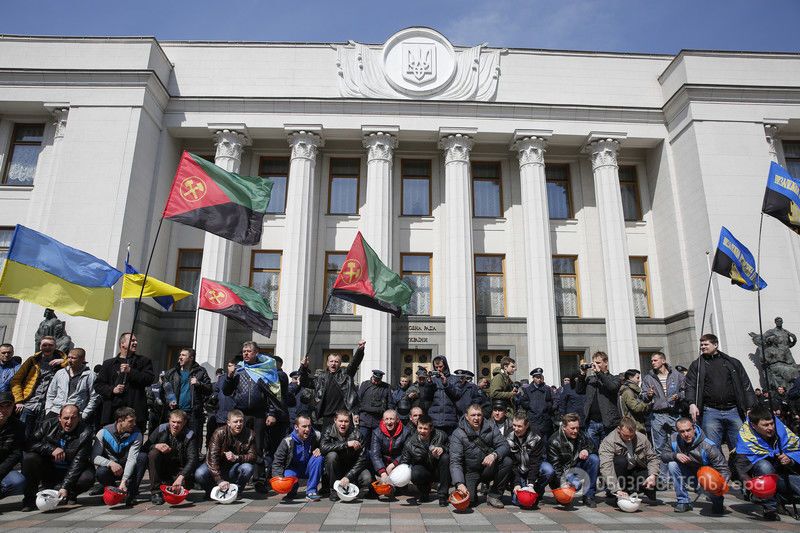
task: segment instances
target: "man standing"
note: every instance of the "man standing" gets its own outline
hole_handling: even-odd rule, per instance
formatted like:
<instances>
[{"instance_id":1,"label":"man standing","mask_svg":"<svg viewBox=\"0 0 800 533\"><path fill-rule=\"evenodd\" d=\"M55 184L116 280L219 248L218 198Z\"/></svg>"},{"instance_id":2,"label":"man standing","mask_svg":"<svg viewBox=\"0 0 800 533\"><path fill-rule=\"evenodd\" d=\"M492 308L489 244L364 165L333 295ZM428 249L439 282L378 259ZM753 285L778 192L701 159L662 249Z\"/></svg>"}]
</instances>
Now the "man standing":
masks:
<instances>
[{"instance_id":1,"label":"man standing","mask_svg":"<svg viewBox=\"0 0 800 533\"><path fill-rule=\"evenodd\" d=\"M577 394L572 379L568 378L564 378L562 387L558 396L557 409L558 415L561 417L569 413L576 413L583 417L585 400L585 396Z\"/></svg>"},{"instance_id":2,"label":"man standing","mask_svg":"<svg viewBox=\"0 0 800 533\"><path fill-rule=\"evenodd\" d=\"M364 356L365 341L361 340L353 355L352 360L345 370L341 368L341 356L334 353L328 355L326 363L326 370L316 377L312 377L309 362L308 355L304 358L299 369L301 387L310 388L314 390L313 399L317 423L321 424L323 432L333 421L336 412L343 409L352 412L357 412L358 406L358 392L354 380Z\"/></svg>"},{"instance_id":3,"label":"man standing","mask_svg":"<svg viewBox=\"0 0 800 533\"><path fill-rule=\"evenodd\" d=\"M636 422L637 431L644 433L647 418L652 406L652 396L648 395L642 395L641 384L641 372L637 369L629 369L624 374L624 380L620 387L619 398L620 413L622 417L628 416Z\"/></svg>"},{"instance_id":4,"label":"man standing","mask_svg":"<svg viewBox=\"0 0 800 533\"><path fill-rule=\"evenodd\" d=\"M143 436L136 425L136 412L131 407L120 407L115 412L115 422L107 425L98 431L95 437L92 452L92 461L96 468L96 480L104 486L113 486L119 481L118 488L123 491L127 491L125 505L130 506L134 505L143 478L147 467L147 454L142 451Z\"/></svg>"},{"instance_id":5,"label":"man standing","mask_svg":"<svg viewBox=\"0 0 800 533\"><path fill-rule=\"evenodd\" d=\"M85 363L86 354L84 348L72 348L67 357L68 367L57 370L49 386L46 394L45 409L46 416L54 417L59 415L63 406L68 405L76 406L83 421L90 422L95 412L99 397L94 387L96 375Z\"/></svg>"},{"instance_id":6,"label":"man standing","mask_svg":"<svg viewBox=\"0 0 800 533\"><path fill-rule=\"evenodd\" d=\"M487 422L497 428L498 432L506 439L512 432L512 422L508 415L508 404L505 400L497 399L492 402L491 418Z\"/></svg>"},{"instance_id":7,"label":"man standing","mask_svg":"<svg viewBox=\"0 0 800 533\"><path fill-rule=\"evenodd\" d=\"M513 406L517 393L514 389L514 382L513 377L517 367L515 359L505 355L500 362L500 372L491 379L489 390L489 395L492 400L500 399L506 401L509 405Z\"/></svg>"},{"instance_id":8,"label":"man standing","mask_svg":"<svg viewBox=\"0 0 800 533\"><path fill-rule=\"evenodd\" d=\"M596 508L595 496L599 465L599 458L594 452L594 444L585 432L581 430L580 417L577 413L568 413L562 417L560 427L551 438L548 444L548 459L554 470L554 474L550 483L552 489L559 488L562 482L569 484L577 488L578 480L571 476L567 478L566 473L573 468L578 468L586 472L589 478L588 486L584 487L583 503L589 508Z\"/></svg>"},{"instance_id":9,"label":"man standing","mask_svg":"<svg viewBox=\"0 0 800 533\"><path fill-rule=\"evenodd\" d=\"M214 486L219 487L220 491L227 492L232 481L240 488L239 495L254 474L257 455L253 431L245 427L244 415L240 410L234 409L228 412L226 425L216 429L210 441L205 462L198 467L195 473L195 479L205 492L206 499L209 499Z\"/></svg>"},{"instance_id":10,"label":"man standing","mask_svg":"<svg viewBox=\"0 0 800 533\"><path fill-rule=\"evenodd\" d=\"M527 411L529 423L532 429L541 436L547 443L553 431L552 413L553 415L553 403L552 392L550 388L545 382L542 368L535 368L530 373L532 380L530 384L522 389L520 404L521 408Z\"/></svg>"},{"instance_id":11,"label":"man standing","mask_svg":"<svg viewBox=\"0 0 800 533\"><path fill-rule=\"evenodd\" d=\"M189 426L187 413L181 409L174 409L169 416L168 422L157 427L151 434L148 440L149 451L148 456L151 502L156 505L164 504L163 496L160 490L160 484L167 484L175 488L185 487L190 490L193 484L195 471L198 465L198 440L193 434L193 430Z\"/></svg>"},{"instance_id":12,"label":"man standing","mask_svg":"<svg viewBox=\"0 0 800 533\"><path fill-rule=\"evenodd\" d=\"M388 410L383 413L382 419L377 430L373 432L369 455L374 471L380 476L383 483L388 483L388 476L396 466L400 463L399 458L405 444L411 433L399 420L396 411Z\"/></svg>"},{"instance_id":13,"label":"man standing","mask_svg":"<svg viewBox=\"0 0 800 533\"><path fill-rule=\"evenodd\" d=\"M326 429L321 440L320 450L325 459L325 467L326 477L329 483L330 500L335 502L338 498L336 492L333 488L334 482L339 481L345 488L352 482L357 484L362 495L366 495L369 491L372 478L368 466L367 450L361 434L358 429L352 426L349 412L341 410L336 413L333 424Z\"/></svg>"},{"instance_id":14,"label":"man standing","mask_svg":"<svg viewBox=\"0 0 800 533\"><path fill-rule=\"evenodd\" d=\"M282 439L275 454L273 465L273 476L291 476L307 480L306 493L306 500L314 502L319 501L318 488L324 464L324 458L321 453L319 436L312 426L310 417L302 414L297 417L293 432L288 436ZM296 496L299 482L284 497L284 501L291 502Z\"/></svg>"},{"instance_id":15,"label":"man standing","mask_svg":"<svg viewBox=\"0 0 800 533\"><path fill-rule=\"evenodd\" d=\"M514 465L513 498L514 504L518 503L516 497L517 491L529 484L533 485L534 489L539 495L543 494L546 485L551 482L554 472L553 466L546 461L546 441L534 429L529 423L529 419L524 412L517 412L512 419L513 431L507 437L511 455Z\"/></svg>"},{"instance_id":16,"label":"man standing","mask_svg":"<svg viewBox=\"0 0 800 533\"><path fill-rule=\"evenodd\" d=\"M594 444L595 450L599 448L600 441L613 430L620 418L617 402L620 381L619 377L611 374L608 369L608 355L603 352L597 352L593 355L591 366L592 374L587 377L587 369L581 368L580 373L577 377L575 389L578 394L585 395L583 418L585 421L587 434Z\"/></svg>"},{"instance_id":17,"label":"man standing","mask_svg":"<svg viewBox=\"0 0 800 533\"><path fill-rule=\"evenodd\" d=\"M14 409L14 396L9 392L0 392L0 499L13 495L22 494L26 485L26 481L23 475L13 469L22 459L25 442L25 429L22 423L13 415Z\"/></svg>"},{"instance_id":18,"label":"man standing","mask_svg":"<svg viewBox=\"0 0 800 533\"><path fill-rule=\"evenodd\" d=\"M299 371L292 371L289 375L290 381L287 387L288 395L294 399L293 402L287 402L289 415L289 422L291 426L293 426L297 415L300 413L301 404L300 400L301 390L299 379L300 374Z\"/></svg>"},{"instance_id":19,"label":"man standing","mask_svg":"<svg viewBox=\"0 0 800 533\"><path fill-rule=\"evenodd\" d=\"M501 498L509 482L513 465L508 444L494 426L485 422L480 405L472 405L467 409L467 413L461 420L458 427L452 434L449 441L450 461L450 470L452 481L460 492L468 494L471 506L477 505L477 486L479 482L493 482L486 501L489 505L496 508L504 508Z\"/></svg>"},{"instance_id":20,"label":"man standing","mask_svg":"<svg viewBox=\"0 0 800 533\"><path fill-rule=\"evenodd\" d=\"M68 403L61 408L58 418L49 417L40 424L29 447L29 451L25 452L22 464L22 473L26 480L26 484L22 506L22 512L35 511L35 501L40 482L48 489L60 483L59 498L75 504L77 495L88 490L94 483L94 474L90 460L94 433L81 419L81 415L77 406Z\"/></svg>"},{"instance_id":21,"label":"man standing","mask_svg":"<svg viewBox=\"0 0 800 533\"><path fill-rule=\"evenodd\" d=\"M420 493L419 503L429 502L431 488L434 481L438 481L438 489L437 493L439 505L443 507L448 505L448 491L450 484L450 460L448 452L448 437L441 431L433 428L432 419L426 415L422 415L417 422L417 431L409 437L403 448L400 458L400 463L409 465L411 469L411 481L417 488Z\"/></svg>"},{"instance_id":22,"label":"man standing","mask_svg":"<svg viewBox=\"0 0 800 533\"><path fill-rule=\"evenodd\" d=\"M103 362L102 367L95 381L94 387L102 399L102 411L99 424L104 425L115 423L115 411L121 407L129 407L134 410L136 419L135 426L145 431L148 413L146 389L155 379L152 363L150 359L137 353L138 342L135 336L125 332L120 336L118 344L119 351L116 356Z\"/></svg>"},{"instance_id":23,"label":"man standing","mask_svg":"<svg viewBox=\"0 0 800 533\"><path fill-rule=\"evenodd\" d=\"M674 484L677 502L674 512L681 513L693 510L687 490L688 486L697 485L697 472L700 467L709 466L715 469L727 480L731 477L726 460L716 445L705 437L700 429L689 418L680 418L676 423L676 432L671 436L669 445L660 453L662 463L667 465ZM712 502L712 514L721 515L724 511L723 502L724 496L709 495Z\"/></svg>"},{"instance_id":24,"label":"man standing","mask_svg":"<svg viewBox=\"0 0 800 533\"><path fill-rule=\"evenodd\" d=\"M170 410L181 409L187 416L188 428L192 433L195 440L199 443L202 438L202 432L204 424L204 405L213 388L210 379L206 370L196 362L196 353L194 349L186 347L180 350L177 366L167 371L164 377L164 401Z\"/></svg>"},{"instance_id":25,"label":"man standing","mask_svg":"<svg viewBox=\"0 0 800 533\"><path fill-rule=\"evenodd\" d=\"M674 430L676 422L680 415L680 407L683 395L684 375L672 368L666 363L665 355L661 352L654 352L651 357L651 370L642 377L642 395L651 398L651 437L653 445L657 453L662 454L669 448L670 436ZM667 464L663 462L660 468L660 481L665 482L668 478Z\"/></svg>"},{"instance_id":26,"label":"man standing","mask_svg":"<svg viewBox=\"0 0 800 533\"><path fill-rule=\"evenodd\" d=\"M617 430L612 432L602 441L599 452L600 466L600 472L604 479L607 490L618 498L626 498L630 492L642 492L649 498L655 502L656 484L659 469L660 459L645 435L636 429L636 423L631 417L623 417L618 424Z\"/></svg>"},{"instance_id":27,"label":"man standing","mask_svg":"<svg viewBox=\"0 0 800 533\"><path fill-rule=\"evenodd\" d=\"M384 371L377 369L373 369L371 378L361 383L358 392L359 418L359 429L362 434L364 442L372 442L372 434L378 427L381 421L381 417L388 408L391 401L391 391L388 385L383 381Z\"/></svg>"},{"instance_id":28,"label":"man standing","mask_svg":"<svg viewBox=\"0 0 800 533\"><path fill-rule=\"evenodd\" d=\"M16 404L16 411L25 426L26 439L30 439L33 434L40 419L44 414L44 410L47 390L57 370L67 365L66 355L56 349L56 343L54 338L50 336L43 336L40 341L40 351L25 360L11 380L11 391L14 396Z\"/></svg>"},{"instance_id":29,"label":"man standing","mask_svg":"<svg viewBox=\"0 0 800 533\"><path fill-rule=\"evenodd\" d=\"M411 408L419 407L426 413L429 411L433 401L433 397L435 392L435 388L431 382L428 370L424 367L420 366L416 371L417 381L410 386L407 393L407 396L411 402Z\"/></svg>"},{"instance_id":30,"label":"man standing","mask_svg":"<svg viewBox=\"0 0 800 533\"><path fill-rule=\"evenodd\" d=\"M711 334L705 334L700 339L700 357L692 362L685 380L686 391L685 396L690 405L690 416L696 423L700 417L703 431L708 438L719 446L725 441L731 451L735 449L739 429L742 425L746 412L756 404L756 399L750 380L740 361L718 350L718 338Z\"/></svg>"},{"instance_id":31,"label":"man standing","mask_svg":"<svg viewBox=\"0 0 800 533\"><path fill-rule=\"evenodd\" d=\"M14 346L8 343L4 343L0 345L0 392L11 391L11 380L18 370L21 364L14 358Z\"/></svg>"},{"instance_id":32,"label":"man standing","mask_svg":"<svg viewBox=\"0 0 800 533\"><path fill-rule=\"evenodd\" d=\"M407 393L411 384L411 377L408 375L402 375L399 380L398 386L391 390L390 401L388 407L396 410L401 420L404 424L408 424L408 418L411 407L411 402L407 395Z\"/></svg>"},{"instance_id":33,"label":"man standing","mask_svg":"<svg viewBox=\"0 0 800 533\"><path fill-rule=\"evenodd\" d=\"M431 380L434 390L431 407L428 413L434 421L434 426L449 435L458 427L459 421L458 409L456 405L461 397L463 390L458 377L450 373L449 367L446 357L438 354L433 360L434 371Z\"/></svg>"}]
</instances>

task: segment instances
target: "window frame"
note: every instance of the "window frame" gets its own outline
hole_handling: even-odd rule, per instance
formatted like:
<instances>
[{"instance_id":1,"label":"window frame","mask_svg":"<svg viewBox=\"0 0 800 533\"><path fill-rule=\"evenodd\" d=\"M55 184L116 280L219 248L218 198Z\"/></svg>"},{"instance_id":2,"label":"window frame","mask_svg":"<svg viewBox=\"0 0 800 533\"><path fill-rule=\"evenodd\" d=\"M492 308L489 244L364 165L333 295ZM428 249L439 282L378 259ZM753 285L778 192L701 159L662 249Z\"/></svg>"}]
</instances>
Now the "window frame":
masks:
<instances>
[{"instance_id":1,"label":"window frame","mask_svg":"<svg viewBox=\"0 0 800 533\"><path fill-rule=\"evenodd\" d=\"M510 356L510 349L485 349L483 350L478 350L477 357L477 365L475 382L479 381L484 378L488 378L491 382L494 376L492 375L493 367L500 367L500 361L503 357ZM484 356L489 356L489 362L487 366L482 360ZM482 375L482 368L488 368L488 376Z\"/></svg>"},{"instance_id":2,"label":"window frame","mask_svg":"<svg viewBox=\"0 0 800 533\"><path fill-rule=\"evenodd\" d=\"M179 248L176 264L175 282L175 286L179 288L180 275L182 271L196 271L200 273L202 267L181 267L181 259L185 252L199 252L201 256L201 266L202 264L203 248ZM191 294L198 300L195 303L195 308L197 308L197 302L199 302L199 294L195 294ZM176 311L175 305L174 304L171 311ZM186 312L191 310L185 310L179 309L178 311L182 311ZM190 289L188 292L192 292Z\"/></svg>"},{"instance_id":3,"label":"window frame","mask_svg":"<svg viewBox=\"0 0 800 533\"><path fill-rule=\"evenodd\" d=\"M641 190L639 184L639 179L638 166L634 164L629 165L619 165L618 167L618 180L620 188L620 194L622 194L622 190L623 184L632 185L634 191L636 203L636 218L629 219L625 217L624 208L623 211L623 217L625 222L639 222L643 221L643 213L641 197ZM623 181L621 178L621 174L619 170L623 168L628 168L632 169L633 179Z\"/></svg>"},{"instance_id":4,"label":"window frame","mask_svg":"<svg viewBox=\"0 0 800 533\"><path fill-rule=\"evenodd\" d=\"M496 161L492 160L486 161L479 160L470 162L470 184L472 196L472 217L480 219L493 219L504 218L503 184L502 161ZM497 182L498 186L498 196L499 212L497 216L477 215L475 213L476 204L475 185L475 181ZM497 171L497 178L474 177L473 168L476 163L481 164L487 164L492 163L496 165Z\"/></svg>"},{"instance_id":5,"label":"window frame","mask_svg":"<svg viewBox=\"0 0 800 533\"><path fill-rule=\"evenodd\" d=\"M577 315L560 315L556 314L556 318L582 318L581 286L580 281L579 259L579 255L563 254L553 254L551 259L572 259L575 274L566 274L556 273L553 269L553 276L575 277L576 297L576 305ZM555 288L555 280L553 280L554 286ZM554 291L554 299L555 297L555 289Z\"/></svg>"},{"instance_id":6,"label":"window frame","mask_svg":"<svg viewBox=\"0 0 800 533\"><path fill-rule=\"evenodd\" d=\"M255 259L258 254L277 254L279 259L279 265L277 270L278 278L278 286L276 303L273 309L272 308L273 314L277 315L280 302L280 289L282 278L282 250L252 250L251 255L249 275L249 287L253 288L254 273L259 272L274 273L275 269L268 269L260 268L256 269L255 264Z\"/></svg>"},{"instance_id":7,"label":"window frame","mask_svg":"<svg viewBox=\"0 0 800 533\"><path fill-rule=\"evenodd\" d=\"M328 265L329 263L328 259L330 255L342 255L346 257L349 251L325 251L325 259L323 267L324 271L323 278L323 308L322 312L325 312L327 308L325 306L328 301L328 296L327 277L329 273ZM357 304L350 302L353 307L352 315L355 316L357 313ZM350 316L350 313L332 313L328 310L328 314L333 315Z\"/></svg>"},{"instance_id":8,"label":"window frame","mask_svg":"<svg viewBox=\"0 0 800 533\"><path fill-rule=\"evenodd\" d=\"M360 157L330 157L328 164L328 189L327 208L326 215L337 216L359 216L359 211L360 187L361 181L361 165L362 161ZM335 213L331 212L332 191L332 187L334 176L333 169L334 165L334 161L340 161L345 160L358 161L358 165L359 171L355 176L339 175L336 177L351 178L355 177L356 181L355 206L355 211L352 213Z\"/></svg>"},{"instance_id":9,"label":"window frame","mask_svg":"<svg viewBox=\"0 0 800 533\"><path fill-rule=\"evenodd\" d=\"M631 271L631 295L633 298L633 287L632 282L635 277L639 279L644 278L645 282L646 295L648 315L646 316L636 316L633 318L652 318L653 314L650 278L649 275L649 264L647 256L629 256L629 262L633 260L642 260L644 269L644 275L634 275Z\"/></svg>"},{"instance_id":10,"label":"window frame","mask_svg":"<svg viewBox=\"0 0 800 533\"><path fill-rule=\"evenodd\" d=\"M575 217L575 211L573 205L573 194L571 184L571 169L569 163L552 163L545 165L545 178L546 192L547 190L547 183L551 182L556 183L564 183L567 197L567 208L568 214L566 218L554 218L551 216L548 207L548 220L560 221L574 219ZM562 167L566 170L566 175L564 179L551 179L547 177L547 168Z\"/></svg>"},{"instance_id":11,"label":"window frame","mask_svg":"<svg viewBox=\"0 0 800 533\"><path fill-rule=\"evenodd\" d=\"M404 275L420 275L427 274L430 279L430 301L428 314L422 315L408 315L411 316L433 316L433 299L434 293L432 269L432 253L416 252L405 252L400 254L400 275L402 280ZM428 272L408 271L404 270L403 265L403 259L408 256L427 257L428 259Z\"/></svg>"},{"instance_id":12,"label":"window frame","mask_svg":"<svg viewBox=\"0 0 800 533\"><path fill-rule=\"evenodd\" d=\"M503 300L503 315L483 315L478 313L477 301L478 297L477 292L478 284L476 280L475 284L475 288L474 292L476 316L485 317L508 317L507 307L508 303L507 298L506 273L505 265L506 254L478 253L480 254L474 254L473 262L473 266L475 278L479 276L502 276ZM477 268L477 257L501 257L501 273L478 273Z\"/></svg>"},{"instance_id":13,"label":"window frame","mask_svg":"<svg viewBox=\"0 0 800 533\"><path fill-rule=\"evenodd\" d=\"M433 165L431 159L401 158L401 193L400 197L401 201L401 205L400 216L407 217L428 217L432 216L432 171ZM404 210L405 208L404 198L405 182L406 178L411 179L426 179L428 183L427 214L405 214ZM428 166L428 172L427 176L405 175L406 161L425 161Z\"/></svg>"},{"instance_id":14,"label":"window frame","mask_svg":"<svg viewBox=\"0 0 800 533\"><path fill-rule=\"evenodd\" d=\"M409 376L412 382L416 382L416 375L417 369L421 366L427 366L428 371L432 370L432 360L434 357L432 349L417 349L405 348L400 350L400 366L398 380L398 384L400 376ZM427 358L427 362L420 362L420 356L424 356ZM409 363L404 360L408 355L413 360ZM405 369L410 369L411 373L407 374L403 373Z\"/></svg>"},{"instance_id":15,"label":"window frame","mask_svg":"<svg viewBox=\"0 0 800 533\"><path fill-rule=\"evenodd\" d=\"M286 215L286 207L288 200L288 190L291 159L287 156L262 156L259 159L258 172L259 177L267 178L278 177L285 177L286 181L286 186L284 194L284 204L281 211L267 211L267 215ZM269 160L278 161L286 161L287 165L287 170L285 176L277 174L262 173L262 169L264 162Z\"/></svg>"},{"instance_id":16,"label":"window frame","mask_svg":"<svg viewBox=\"0 0 800 533\"><path fill-rule=\"evenodd\" d=\"M44 145L44 137L47 124L36 122L16 122L13 127L3 167L2 180L0 180L0 185L16 187L32 187L35 183L25 184L16 184L8 182L8 175L16 146L39 146L40 150L39 155L41 155L41 150ZM42 141L37 143L22 141L16 141L16 135L19 128L29 126L42 126ZM36 168L38 169L38 154Z\"/></svg>"}]
</instances>

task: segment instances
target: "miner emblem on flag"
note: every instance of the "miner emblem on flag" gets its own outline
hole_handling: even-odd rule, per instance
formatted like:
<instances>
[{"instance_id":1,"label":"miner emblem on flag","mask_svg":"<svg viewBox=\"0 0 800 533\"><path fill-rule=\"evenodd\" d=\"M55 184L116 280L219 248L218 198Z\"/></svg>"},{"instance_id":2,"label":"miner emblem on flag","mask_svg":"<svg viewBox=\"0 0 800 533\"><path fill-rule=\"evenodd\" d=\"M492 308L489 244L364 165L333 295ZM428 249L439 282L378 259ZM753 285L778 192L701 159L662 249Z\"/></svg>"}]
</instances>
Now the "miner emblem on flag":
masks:
<instances>
[{"instance_id":1,"label":"miner emblem on flag","mask_svg":"<svg viewBox=\"0 0 800 533\"><path fill-rule=\"evenodd\" d=\"M258 292L250 288L229 283L202 278L199 293L199 309L219 313L244 325L252 330L269 338L272 331L274 315L267 300Z\"/></svg>"}]
</instances>

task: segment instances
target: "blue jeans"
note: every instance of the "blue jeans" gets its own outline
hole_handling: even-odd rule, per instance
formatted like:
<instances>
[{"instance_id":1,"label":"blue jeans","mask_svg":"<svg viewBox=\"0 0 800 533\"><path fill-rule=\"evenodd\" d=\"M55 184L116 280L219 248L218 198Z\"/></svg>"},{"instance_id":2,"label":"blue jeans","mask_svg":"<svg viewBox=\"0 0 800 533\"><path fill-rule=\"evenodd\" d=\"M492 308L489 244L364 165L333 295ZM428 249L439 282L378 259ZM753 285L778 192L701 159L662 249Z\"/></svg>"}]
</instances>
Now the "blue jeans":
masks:
<instances>
[{"instance_id":1,"label":"blue jeans","mask_svg":"<svg viewBox=\"0 0 800 533\"><path fill-rule=\"evenodd\" d=\"M675 430L676 417L668 413L653 413L651 420L651 438L654 449L658 455L670 446L670 436ZM666 483L672 473L668 471L668 465L662 461L659 468L659 476L661 483Z\"/></svg>"},{"instance_id":2,"label":"blue jeans","mask_svg":"<svg viewBox=\"0 0 800 533\"><path fill-rule=\"evenodd\" d=\"M601 442L609 432L606 429L602 422L592 421L587 421L586 430L587 435L589 439L594 443L595 450L599 450L600 444Z\"/></svg>"},{"instance_id":3,"label":"blue jeans","mask_svg":"<svg viewBox=\"0 0 800 533\"><path fill-rule=\"evenodd\" d=\"M25 478L20 471L12 470L0 481L0 499L4 498L7 496L23 494L26 482Z\"/></svg>"},{"instance_id":4,"label":"blue jeans","mask_svg":"<svg viewBox=\"0 0 800 533\"><path fill-rule=\"evenodd\" d=\"M697 481L696 476L699 466L680 463L675 461L668 462L668 470L673 480L676 497L678 504L688 504L690 500L687 488L697 489ZM722 505L724 498L723 496L710 496L710 500L714 506L718 506Z\"/></svg>"},{"instance_id":5,"label":"blue jeans","mask_svg":"<svg viewBox=\"0 0 800 533\"><path fill-rule=\"evenodd\" d=\"M764 511L775 511L777 507L777 495L782 495L788 498L800 496L800 475L796 474L779 474L776 495L768 499L758 499L754 498L754 500L762 504ZM754 463L749 473L752 477L756 477L767 474L773 474L778 473L772 463L766 458Z\"/></svg>"},{"instance_id":6,"label":"blue jeans","mask_svg":"<svg viewBox=\"0 0 800 533\"><path fill-rule=\"evenodd\" d=\"M585 460L580 460L576 462L573 468L583 470L589 477L588 486L583 486L584 491L583 494L585 498L594 498L596 491L600 460L596 454L589 454ZM575 474L567 474L564 480L577 488L581 488L580 486L583 481L582 477ZM551 479L550 484L551 489L558 488L563 481L554 475Z\"/></svg>"},{"instance_id":7,"label":"blue jeans","mask_svg":"<svg viewBox=\"0 0 800 533\"><path fill-rule=\"evenodd\" d=\"M738 432L743 423L736 408L721 410L710 407L704 407L702 415L702 428L707 438L713 442L721 449L723 442L723 437L731 451L735 450L738 437Z\"/></svg>"},{"instance_id":8,"label":"blue jeans","mask_svg":"<svg viewBox=\"0 0 800 533\"><path fill-rule=\"evenodd\" d=\"M518 485L523 487L530 483L534 485L534 490L541 495L543 492L545 487L551 480L555 473L554 469L550 463L544 461L539 465L538 473L531 470L525 473L515 470L514 477L514 486Z\"/></svg>"},{"instance_id":9,"label":"blue jeans","mask_svg":"<svg viewBox=\"0 0 800 533\"><path fill-rule=\"evenodd\" d=\"M148 455L143 452L139 452L136 461L135 467L130 477L127 481L127 487L128 493L131 498L135 498L138 494L140 485L148 466ZM109 467L100 466L95 469L95 476L97 481L104 486L109 486L114 485L121 480L121 476L115 476L113 472Z\"/></svg>"},{"instance_id":10,"label":"blue jeans","mask_svg":"<svg viewBox=\"0 0 800 533\"><path fill-rule=\"evenodd\" d=\"M312 455L307 462L303 463L294 457L292 462L285 471L283 476L288 477L293 476L299 479L307 479L306 495L316 494L322 473L324 462L324 457L320 455L316 457ZM299 483L293 487L291 492L286 497L290 499L296 495Z\"/></svg>"},{"instance_id":11,"label":"blue jeans","mask_svg":"<svg viewBox=\"0 0 800 533\"><path fill-rule=\"evenodd\" d=\"M236 463L230 466L227 472L223 469L221 473L223 480L236 484L239 488L239 495L252 477L256 467L250 463ZM211 472L208 467L207 463L203 463L195 470L195 480L203 489L208 496L213 488L217 485Z\"/></svg>"}]
</instances>

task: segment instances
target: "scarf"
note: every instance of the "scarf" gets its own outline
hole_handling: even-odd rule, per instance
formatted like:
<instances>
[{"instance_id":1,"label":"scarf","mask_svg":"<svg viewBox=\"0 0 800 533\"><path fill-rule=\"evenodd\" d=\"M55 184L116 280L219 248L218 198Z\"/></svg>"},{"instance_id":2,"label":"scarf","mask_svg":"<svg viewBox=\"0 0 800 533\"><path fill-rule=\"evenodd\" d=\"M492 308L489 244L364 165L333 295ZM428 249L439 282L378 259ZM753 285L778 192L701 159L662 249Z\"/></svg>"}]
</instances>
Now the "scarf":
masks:
<instances>
[{"instance_id":1,"label":"scarf","mask_svg":"<svg viewBox=\"0 0 800 533\"><path fill-rule=\"evenodd\" d=\"M256 362L250 364L240 361L237 365L236 373L246 373L252 380L256 384L263 380L271 392L280 398L280 386L276 363L274 359L263 354L258 354Z\"/></svg>"},{"instance_id":2,"label":"scarf","mask_svg":"<svg viewBox=\"0 0 800 533\"><path fill-rule=\"evenodd\" d=\"M792 431L788 430L780 419L775 417L775 427L778 445L776 449L761 436L753 427L748 418L746 422L740 429L736 449L737 454L742 454L753 464L763 459L776 456L782 453L787 455L797 463L800 463L800 440Z\"/></svg>"}]
</instances>

